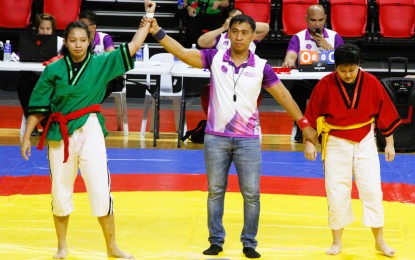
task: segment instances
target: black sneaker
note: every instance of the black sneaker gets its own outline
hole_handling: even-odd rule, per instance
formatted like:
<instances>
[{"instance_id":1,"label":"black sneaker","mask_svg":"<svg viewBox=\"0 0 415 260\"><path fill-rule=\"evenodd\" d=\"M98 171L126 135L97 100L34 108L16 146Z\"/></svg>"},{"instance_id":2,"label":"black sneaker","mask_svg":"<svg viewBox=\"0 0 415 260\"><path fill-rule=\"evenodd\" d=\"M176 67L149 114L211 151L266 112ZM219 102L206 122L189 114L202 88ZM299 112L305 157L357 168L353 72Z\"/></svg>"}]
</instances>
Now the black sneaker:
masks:
<instances>
[{"instance_id":1,"label":"black sneaker","mask_svg":"<svg viewBox=\"0 0 415 260\"><path fill-rule=\"evenodd\" d=\"M218 253L223 251L222 247L219 246L215 244L211 244L209 248L204 251L203 252L204 255L219 255L217 254L220 254Z\"/></svg>"},{"instance_id":2,"label":"black sneaker","mask_svg":"<svg viewBox=\"0 0 415 260\"><path fill-rule=\"evenodd\" d=\"M35 128L34 129L31 134L31 136L39 136L42 134L37 130L39 129Z\"/></svg>"},{"instance_id":3,"label":"black sneaker","mask_svg":"<svg viewBox=\"0 0 415 260\"><path fill-rule=\"evenodd\" d=\"M244 247L243 250L243 252L247 258L260 258L261 256L254 248L250 247Z\"/></svg>"}]
</instances>

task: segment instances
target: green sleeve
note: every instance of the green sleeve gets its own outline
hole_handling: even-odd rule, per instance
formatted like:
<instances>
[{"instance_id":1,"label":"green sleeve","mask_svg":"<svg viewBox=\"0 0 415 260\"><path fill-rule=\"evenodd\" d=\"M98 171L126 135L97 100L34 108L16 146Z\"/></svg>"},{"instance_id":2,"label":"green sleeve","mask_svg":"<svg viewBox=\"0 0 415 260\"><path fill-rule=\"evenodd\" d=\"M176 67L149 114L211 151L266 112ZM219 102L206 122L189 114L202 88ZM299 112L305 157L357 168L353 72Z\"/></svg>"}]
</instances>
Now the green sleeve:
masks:
<instances>
[{"instance_id":1,"label":"green sleeve","mask_svg":"<svg viewBox=\"0 0 415 260\"><path fill-rule=\"evenodd\" d=\"M29 114L46 114L50 112L50 107L53 94L54 90L54 82L51 75L53 75L49 69L47 65L37 83L34 89L29 102L29 106L28 110Z\"/></svg>"},{"instance_id":2,"label":"green sleeve","mask_svg":"<svg viewBox=\"0 0 415 260\"><path fill-rule=\"evenodd\" d=\"M128 44L125 43L119 46L116 50L112 52L108 52L100 54L95 57L101 61L94 63L94 67L97 66L100 68L97 68L101 75L106 78L106 81L110 81L116 77L122 75L126 72L134 68L134 61L129 52Z\"/></svg>"}]
</instances>

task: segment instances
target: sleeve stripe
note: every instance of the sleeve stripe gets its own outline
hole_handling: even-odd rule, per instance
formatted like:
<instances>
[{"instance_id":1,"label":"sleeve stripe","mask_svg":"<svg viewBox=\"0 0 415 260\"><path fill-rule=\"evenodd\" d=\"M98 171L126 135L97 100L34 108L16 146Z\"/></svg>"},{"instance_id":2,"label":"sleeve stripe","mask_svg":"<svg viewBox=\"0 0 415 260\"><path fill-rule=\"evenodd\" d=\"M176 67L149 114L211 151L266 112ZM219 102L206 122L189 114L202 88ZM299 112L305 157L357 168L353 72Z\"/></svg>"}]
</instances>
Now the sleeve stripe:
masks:
<instances>
[{"instance_id":1,"label":"sleeve stripe","mask_svg":"<svg viewBox=\"0 0 415 260\"><path fill-rule=\"evenodd\" d=\"M43 107L29 107L28 110L29 115L32 114L45 114L50 112L50 108L47 106Z\"/></svg>"},{"instance_id":2,"label":"sleeve stripe","mask_svg":"<svg viewBox=\"0 0 415 260\"><path fill-rule=\"evenodd\" d=\"M386 137L391 135L397 128L403 124L402 120L399 118L398 118L386 129L379 129L382 134L382 135L386 136Z\"/></svg>"},{"instance_id":3,"label":"sleeve stripe","mask_svg":"<svg viewBox=\"0 0 415 260\"><path fill-rule=\"evenodd\" d=\"M125 70L128 71L134 68L133 60L129 51L128 47L129 46L125 43L120 46L122 54L122 56L124 64Z\"/></svg>"}]
</instances>

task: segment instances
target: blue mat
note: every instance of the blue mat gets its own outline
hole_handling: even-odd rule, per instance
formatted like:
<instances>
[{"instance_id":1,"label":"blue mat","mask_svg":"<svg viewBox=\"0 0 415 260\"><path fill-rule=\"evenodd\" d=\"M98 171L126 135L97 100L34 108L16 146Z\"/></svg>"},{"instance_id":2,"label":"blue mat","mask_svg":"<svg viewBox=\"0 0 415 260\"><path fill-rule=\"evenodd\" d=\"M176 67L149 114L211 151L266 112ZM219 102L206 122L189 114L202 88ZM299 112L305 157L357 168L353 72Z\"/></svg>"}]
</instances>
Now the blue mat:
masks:
<instances>
[{"instance_id":1,"label":"blue mat","mask_svg":"<svg viewBox=\"0 0 415 260\"><path fill-rule=\"evenodd\" d=\"M164 174L168 173L181 174L205 174L205 169L203 155L203 150L172 150L150 149L136 149L108 148L107 150L110 170L112 174L138 174L142 173L151 174ZM276 176L304 178L323 178L322 164L319 157L316 161L309 161L305 159L302 152L262 151L262 176ZM49 169L46 154L46 150L40 151L33 147L32 150L32 155L29 161L25 161L20 154L20 150L18 146L0 146L0 154L6 155L0 158L0 176L16 176L49 175ZM390 163L385 162L383 154L380 154L382 181L386 183L401 183L415 185L415 154L397 154L394 162ZM235 169L232 165L230 171L231 175L236 173Z\"/></svg>"}]
</instances>

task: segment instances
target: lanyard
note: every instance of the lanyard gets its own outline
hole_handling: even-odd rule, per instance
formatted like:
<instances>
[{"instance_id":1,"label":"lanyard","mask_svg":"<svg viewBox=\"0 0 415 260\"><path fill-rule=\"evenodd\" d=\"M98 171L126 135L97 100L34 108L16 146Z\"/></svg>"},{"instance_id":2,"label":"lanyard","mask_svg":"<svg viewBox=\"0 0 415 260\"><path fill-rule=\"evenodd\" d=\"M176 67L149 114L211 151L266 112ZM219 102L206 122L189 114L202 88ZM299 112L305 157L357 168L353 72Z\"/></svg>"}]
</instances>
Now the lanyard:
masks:
<instances>
[{"instance_id":1,"label":"lanyard","mask_svg":"<svg viewBox=\"0 0 415 260\"><path fill-rule=\"evenodd\" d=\"M236 86L238 81L240 77L243 73L243 72L246 67L245 65L242 69L242 70L238 76L236 80L236 82L234 76L235 72L235 68L236 67L232 66L233 70L233 75L232 73L234 85L234 91L233 100L235 103L237 99L236 92Z\"/></svg>"}]
</instances>

